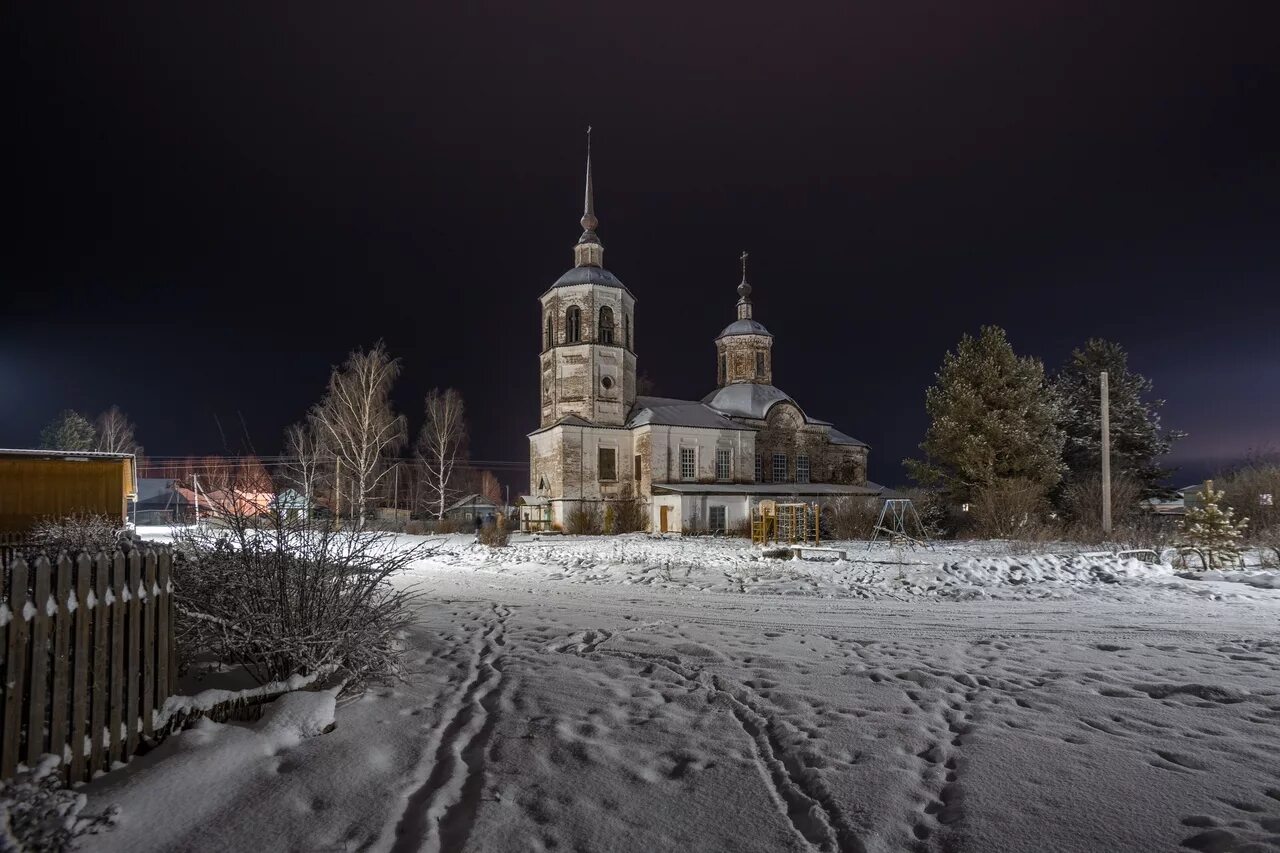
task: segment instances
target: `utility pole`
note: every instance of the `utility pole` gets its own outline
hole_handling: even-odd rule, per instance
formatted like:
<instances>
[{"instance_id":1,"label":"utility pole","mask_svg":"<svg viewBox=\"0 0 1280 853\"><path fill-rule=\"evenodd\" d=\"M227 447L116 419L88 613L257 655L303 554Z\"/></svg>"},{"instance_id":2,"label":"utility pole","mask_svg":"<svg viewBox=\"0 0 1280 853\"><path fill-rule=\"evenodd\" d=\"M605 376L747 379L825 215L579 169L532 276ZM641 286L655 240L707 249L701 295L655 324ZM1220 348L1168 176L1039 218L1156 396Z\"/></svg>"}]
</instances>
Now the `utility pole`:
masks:
<instances>
[{"instance_id":1,"label":"utility pole","mask_svg":"<svg viewBox=\"0 0 1280 853\"><path fill-rule=\"evenodd\" d=\"M199 527L200 520L199 517L199 497L198 476L193 472L192 476L193 480L193 490L195 514L195 525L198 530Z\"/></svg>"},{"instance_id":2,"label":"utility pole","mask_svg":"<svg viewBox=\"0 0 1280 853\"><path fill-rule=\"evenodd\" d=\"M398 509L398 499L399 461L395 463L394 476L393 516L393 517L397 522L399 520Z\"/></svg>"},{"instance_id":3,"label":"utility pole","mask_svg":"<svg viewBox=\"0 0 1280 853\"><path fill-rule=\"evenodd\" d=\"M1112 529L1110 435L1109 400L1109 380L1107 370L1100 373L1101 437L1101 473L1102 495L1102 533L1109 535Z\"/></svg>"},{"instance_id":4,"label":"utility pole","mask_svg":"<svg viewBox=\"0 0 1280 853\"><path fill-rule=\"evenodd\" d=\"M341 518L341 463L340 458L335 457L335 484L334 493L335 499L334 518L336 520Z\"/></svg>"}]
</instances>

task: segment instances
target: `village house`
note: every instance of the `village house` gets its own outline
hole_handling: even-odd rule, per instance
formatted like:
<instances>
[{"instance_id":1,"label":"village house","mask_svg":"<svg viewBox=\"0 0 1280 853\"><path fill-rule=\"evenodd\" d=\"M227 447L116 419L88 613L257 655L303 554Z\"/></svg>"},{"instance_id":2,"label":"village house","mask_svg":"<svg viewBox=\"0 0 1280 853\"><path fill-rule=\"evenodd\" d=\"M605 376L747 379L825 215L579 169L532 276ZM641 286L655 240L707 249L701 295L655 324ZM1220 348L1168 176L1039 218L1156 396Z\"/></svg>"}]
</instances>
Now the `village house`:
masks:
<instances>
[{"instance_id":1,"label":"village house","mask_svg":"<svg viewBox=\"0 0 1280 853\"><path fill-rule=\"evenodd\" d=\"M582 233L574 248L574 265L541 296L540 424L529 436L531 477L526 516L536 515L540 526L562 525L575 508L586 505L601 508L611 501L638 501L651 531L726 530L747 521L754 505L764 499L828 503L844 496L876 499L885 489L866 480L868 445L810 414L773 383L773 335L752 315L751 286L746 282L745 254L734 319L716 336L716 387L699 401L636 395L636 296L603 265L603 246L597 234L590 157L588 153Z\"/></svg>"}]
</instances>

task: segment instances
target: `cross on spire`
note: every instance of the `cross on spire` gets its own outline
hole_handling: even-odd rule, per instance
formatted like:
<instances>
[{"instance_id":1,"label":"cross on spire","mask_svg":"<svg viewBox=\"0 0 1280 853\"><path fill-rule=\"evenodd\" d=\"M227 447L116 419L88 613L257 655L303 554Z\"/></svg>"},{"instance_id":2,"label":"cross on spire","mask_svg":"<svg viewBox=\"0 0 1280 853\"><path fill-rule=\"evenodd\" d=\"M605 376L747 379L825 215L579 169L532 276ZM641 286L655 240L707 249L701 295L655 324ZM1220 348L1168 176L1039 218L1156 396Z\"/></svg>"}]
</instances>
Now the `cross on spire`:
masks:
<instances>
[{"instance_id":1,"label":"cross on spire","mask_svg":"<svg viewBox=\"0 0 1280 853\"><path fill-rule=\"evenodd\" d=\"M740 296L739 304L741 305L750 303L750 295L752 288L747 282L746 275L746 266L748 254L745 250L741 253L740 258L742 273L742 278L737 290ZM749 310L746 316L750 317Z\"/></svg>"}]
</instances>

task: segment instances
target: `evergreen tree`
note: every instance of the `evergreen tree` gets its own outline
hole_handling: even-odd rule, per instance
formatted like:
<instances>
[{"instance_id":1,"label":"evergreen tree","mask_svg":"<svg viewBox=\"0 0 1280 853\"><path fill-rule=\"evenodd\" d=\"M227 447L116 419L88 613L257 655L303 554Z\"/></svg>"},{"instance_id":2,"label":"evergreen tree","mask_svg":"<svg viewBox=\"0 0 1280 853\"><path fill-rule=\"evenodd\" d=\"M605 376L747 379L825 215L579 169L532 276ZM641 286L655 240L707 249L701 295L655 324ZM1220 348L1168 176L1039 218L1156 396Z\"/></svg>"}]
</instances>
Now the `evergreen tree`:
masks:
<instances>
[{"instance_id":1,"label":"evergreen tree","mask_svg":"<svg viewBox=\"0 0 1280 853\"><path fill-rule=\"evenodd\" d=\"M1219 505L1226 493L1213 490L1213 480L1207 480L1202 488L1200 505L1189 508L1184 518L1179 544L1198 552L1202 559L1202 566L1209 569L1222 568L1239 563L1239 540L1248 523L1248 518L1235 521L1232 508L1223 509Z\"/></svg>"},{"instance_id":2,"label":"evergreen tree","mask_svg":"<svg viewBox=\"0 0 1280 853\"><path fill-rule=\"evenodd\" d=\"M59 416L44 427L40 436L40 445L42 449L74 451L91 451L95 449L97 438L93 425L83 416L72 410L64 410Z\"/></svg>"},{"instance_id":3,"label":"evergreen tree","mask_svg":"<svg viewBox=\"0 0 1280 853\"><path fill-rule=\"evenodd\" d=\"M1141 485L1143 498L1160 492L1159 484L1171 471L1159 466L1159 459L1169 452L1172 442L1184 435L1179 432L1162 430L1158 411L1165 401L1149 397L1154 386L1151 380L1128 369L1127 354L1121 345L1101 339L1090 339L1082 349L1077 349L1056 376L1053 384L1060 402L1059 427L1065 436L1063 456L1069 482L1080 483L1099 473L1101 462L1100 372L1108 371L1111 442L1111 469L1114 476L1130 478Z\"/></svg>"},{"instance_id":4,"label":"evergreen tree","mask_svg":"<svg viewBox=\"0 0 1280 853\"><path fill-rule=\"evenodd\" d=\"M976 490L1013 478L1029 480L1047 491L1061 480L1062 436L1057 425L1057 405L1040 360L1016 355L1001 327L985 326L976 339L965 334L955 351L946 354L935 384L927 391L926 406L931 422L921 449L927 454L925 460L905 460L910 475L920 483L942 487L951 499L968 501Z\"/></svg>"}]
</instances>

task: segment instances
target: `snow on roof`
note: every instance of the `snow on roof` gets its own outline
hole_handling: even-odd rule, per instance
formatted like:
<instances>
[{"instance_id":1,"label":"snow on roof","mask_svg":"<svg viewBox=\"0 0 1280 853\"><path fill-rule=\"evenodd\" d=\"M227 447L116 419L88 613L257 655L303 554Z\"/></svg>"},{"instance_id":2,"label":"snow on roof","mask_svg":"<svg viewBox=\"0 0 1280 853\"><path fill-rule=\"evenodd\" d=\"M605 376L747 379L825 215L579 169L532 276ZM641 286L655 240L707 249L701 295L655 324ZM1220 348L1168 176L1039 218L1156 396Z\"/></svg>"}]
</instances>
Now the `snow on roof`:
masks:
<instances>
[{"instance_id":1,"label":"snow on roof","mask_svg":"<svg viewBox=\"0 0 1280 853\"><path fill-rule=\"evenodd\" d=\"M0 456L21 456L41 458L60 458L73 460L83 458L114 459L134 459L134 453L120 453L93 451L78 451L39 449L0 449Z\"/></svg>"},{"instance_id":2,"label":"snow on roof","mask_svg":"<svg viewBox=\"0 0 1280 853\"><path fill-rule=\"evenodd\" d=\"M759 419L763 419L771 407L778 402L787 401L800 408L789 395L772 385L757 383L734 383L715 390L703 398L703 403L724 414Z\"/></svg>"},{"instance_id":3,"label":"snow on roof","mask_svg":"<svg viewBox=\"0 0 1280 853\"><path fill-rule=\"evenodd\" d=\"M625 291L626 287L613 273L601 267L587 266L570 268L554 282L549 289L586 284L620 288Z\"/></svg>"},{"instance_id":4,"label":"snow on roof","mask_svg":"<svg viewBox=\"0 0 1280 853\"><path fill-rule=\"evenodd\" d=\"M473 493L462 498L451 505L445 511L446 513L465 506L482 506L497 507L494 503L487 498L477 493Z\"/></svg>"},{"instance_id":5,"label":"snow on roof","mask_svg":"<svg viewBox=\"0 0 1280 853\"><path fill-rule=\"evenodd\" d=\"M762 324L753 319L738 319L725 327L716 339L737 335L760 335L769 337L773 337Z\"/></svg>"},{"instance_id":6,"label":"snow on roof","mask_svg":"<svg viewBox=\"0 0 1280 853\"><path fill-rule=\"evenodd\" d=\"M828 436L830 443L840 445L849 445L865 447L869 447L869 445L862 441L852 437L832 427L829 431Z\"/></svg>"},{"instance_id":7,"label":"snow on roof","mask_svg":"<svg viewBox=\"0 0 1280 853\"><path fill-rule=\"evenodd\" d=\"M701 402L657 397L641 396L636 398L635 404L626 424L628 428L646 425L665 425L737 430L741 431L751 429L728 419Z\"/></svg>"},{"instance_id":8,"label":"snow on roof","mask_svg":"<svg viewBox=\"0 0 1280 853\"><path fill-rule=\"evenodd\" d=\"M746 495L753 496L830 496L834 495L879 496L887 491L883 486L869 481L862 485L823 483L756 483L750 484L682 482L672 483L653 483L654 493Z\"/></svg>"}]
</instances>

